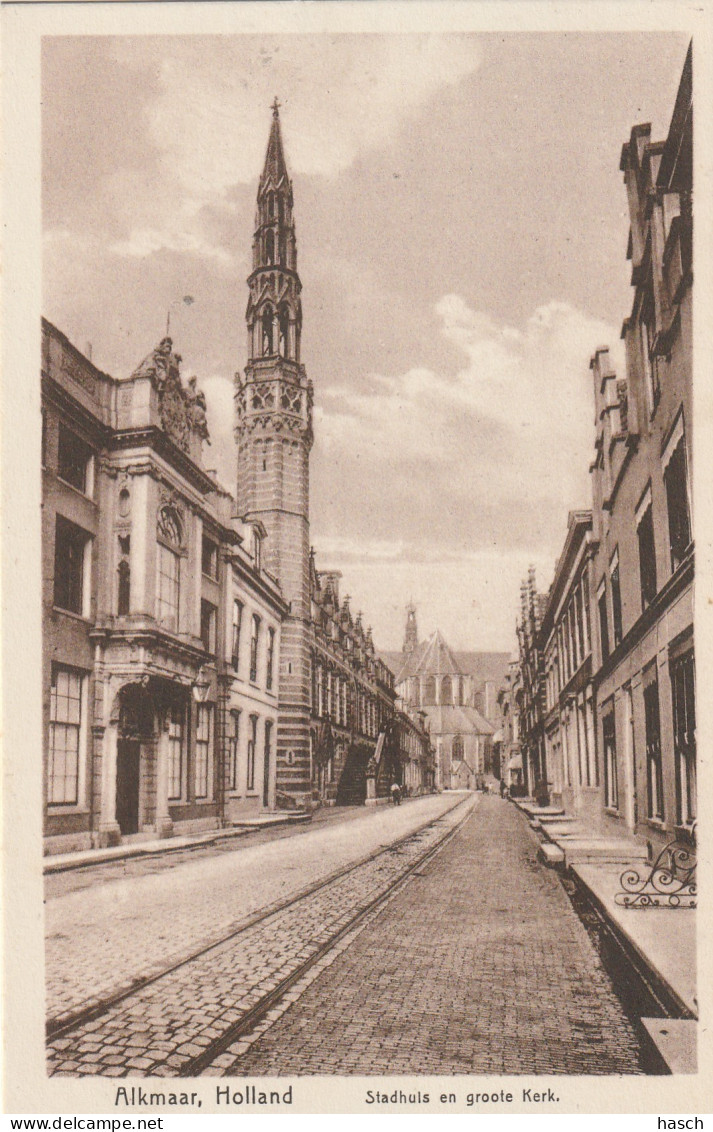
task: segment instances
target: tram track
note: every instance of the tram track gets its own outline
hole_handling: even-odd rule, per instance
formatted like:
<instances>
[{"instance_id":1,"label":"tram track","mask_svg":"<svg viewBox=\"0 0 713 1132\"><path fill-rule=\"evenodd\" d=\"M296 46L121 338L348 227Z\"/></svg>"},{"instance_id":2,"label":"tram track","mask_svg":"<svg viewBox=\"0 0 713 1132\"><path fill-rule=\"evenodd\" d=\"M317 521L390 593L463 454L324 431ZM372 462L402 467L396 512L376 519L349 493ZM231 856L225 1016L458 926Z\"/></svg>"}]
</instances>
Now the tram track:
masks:
<instances>
[{"instance_id":1,"label":"tram track","mask_svg":"<svg viewBox=\"0 0 713 1132\"><path fill-rule=\"evenodd\" d=\"M271 920L298 909L360 871L413 851L418 842L440 823L446 822L449 827L422 852L418 852L364 902L359 902L346 918L338 921L333 931L309 947L309 953L294 967L272 985L235 1019L228 1020L223 1031L190 1060L176 1067L174 1076L198 1075L220 1053L227 1049L242 1035L249 1032L339 941L382 904L454 836L471 814L474 806L472 798L466 798L436 818L432 818L390 844L373 850L357 860L336 870L325 877L249 916L225 933L161 969L122 987L118 991L71 1014L48 1020L46 1027L47 1044L65 1046L72 1035L78 1035L88 1027L97 1032L97 1023L119 1010L131 1008L132 1002L151 989L160 990L160 984L185 975L191 978L191 968L198 970L202 961L210 961L211 954L235 945ZM464 811L453 825L450 820L460 809ZM214 1026L221 1026L221 1016L213 1020Z\"/></svg>"}]
</instances>

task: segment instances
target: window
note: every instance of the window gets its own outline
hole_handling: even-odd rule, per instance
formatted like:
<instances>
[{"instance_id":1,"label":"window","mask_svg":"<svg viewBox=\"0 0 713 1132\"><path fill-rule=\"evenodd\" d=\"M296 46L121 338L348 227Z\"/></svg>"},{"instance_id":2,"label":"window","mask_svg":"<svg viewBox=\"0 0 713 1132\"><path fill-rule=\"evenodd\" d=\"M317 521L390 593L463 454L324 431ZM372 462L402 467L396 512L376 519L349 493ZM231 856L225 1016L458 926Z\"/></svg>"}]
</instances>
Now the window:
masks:
<instances>
[{"instance_id":1,"label":"window","mask_svg":"<svg viewBox=\"0 0 713 1132\"><path fill-rule=\"evenodd\" d=\"M119 564L118 569L118 589L117 612L120 617L128 614L130 610L130 565L128 560L122 559Z\"/></svg>"},{"instance_id":2,"label":"window","mask_svg":"<svg viewBox=\"0 0 713 1132\"><path fill-rule=\"evenodd\" d=\"M289 355L289 343L290 339L289 330L289 309L283 304L280 309L279 316L279 354L286 359Z\"/></svg>"},{"instance_id":3,"label":"window","mask_svg":"<svg viewBox=\"0 0 713 1132\"><path fill-rule=\"evenodd\" d=\"M231 712L231 733L229 739L228 766L228 789L231 791L237 791L239 787L239 748L240 726L240 712L236 710Z\"/></svg>"},{"instance_id":4,"label":"window","mask_svg":"<svg viewBox=\"0 0 713 1132\"><path fill-rule=\"evenodd\" d=\"M604 773L605 781L605 803L608 808L618 809L619 800L618 791L618 778L614 707L611 703L603 718Z\"/></svg>"},{"instance_id":5,"label":"window","mask_svg":"<svg viewBox=\"0 0 713 1132\"><path fill-rule=\"evenodd\" d=\"M647 773L647 797L649 818L664 820L663 780L658 685L655 666L649 670L649 675L644 674L644 699Z\"/></svg>"},{"instance_id":6,"label":"window","mask_svg":"<svg viewBox=\"0 0 713 1132\"><path fill-rule=\"evenodd\" d=\"M50 701L49 745L48 760L48 804L74 805L78 803L80 759L82 751L83 701L83 690L84 676L75 670L53 665Z\"/></svg>"},{"instance_id":7,"label":"window","mask_svg":"<svg viewBox=\"0 0 713 1132\"><path fill-rule=\"evenodd\" d=\"M267 662L266 681L266 686L268 690L272 690L274 679L274 658L275 636L275 630L271 627L268 631Z\"/></svg>"},{"instance_id":8,"label":"window","mask_svg":"<svg viewBox=\"0 0 713 1132\"><path fill-rule=\"evenodd\" d=\"M232 667L237 671L239 666L240 646L240 638L242 619L243 605L238 599L233 600L232 621L232 629L231 658Z\"/></svg>"},{"instance_id":9,"label":"window","mask_svg":"<svg viewBox=\"0 0 713 1132\"><path fill-rule=\"evenodd\" d=\"M158 580L157 607L157 619L159 623L175 633L178 629L180 566L179 555L159 543L157 568Z\"/></svg>"},{"instance_id":10,"label":"window","mask_svg":"<svg viewBox=\"0 0 713 1132\"><path fill-rule=\"evenodd\" d=\"M260 619L255 613L252 617L251 626L250 661L250 682L257 682L258 652L260 632Z\"/></svg>"},{"instance_id":11,"label":"window","mask_svg":"<svg viewBox=\"0 0 713 1132\"><path fill-rule=\"evenodd\" d=\"M590 612L590 601L589 578L585 572L582 579L582 587L584 614L585 637L586 649L588 653L591 649L591 635Z\"/></svg>"},{"instance_id":12,"label":"window","mask_svg":"<svg viewBox=\"0 0 713 1132\"><path fill-rule=\"evenodd\" d=\"M255 568L258 572L261 568L261 549L262 541L261 536L257 528L253 528L252 537L252 551Z\"/></svg>"},{"instance_id":13,"label":"window","mask_svg":"<svg viewBox=\"0 0 713 1132\"><path fill-rule=\"evenodd\" d=\"M118 545L119 555L117 591L117 612L119 616L127 615L130 611L130 535L118 535Z\"/></svg>"},{"instance_id":14,"label":"window","mask_svg":"<svg viewBox=\"0 0 713 1132\"><path fill-rule=\"evenodd\" d=\"M464 755L464 743L463 738L459 733L453 738L452 749L452 757L454 761L463 761Z\"/></svg>"},{"instance_id":15,"label":"window","mask_svg":"<svg viewBox=\"0 0 713 1132\"><path fill-rule=\"evenodd\" d=\"M178 632L180 580L180 548L182 540L182 528L176 511L171 506L165 506L160 509L158 520L157 575L157 621L173 632Z\"/></svg>"},{"instance_id":16,"label":"window","mask_svg":"<svg viewBox=\"0 0 713 1132\"><path fill-rule=\"evenodd\" d=\"M321 663L317 662L316 666L315 699L315 714L321 717L323 710L323 706L322 702L323 698L323 672Z\"/></svg>"},{"instance_id":17,"label":"window","mask_svg":"<svg viewBox=\"0 0 713 1132\"><path fill-rule=\"evenodd\" d=\"M262 339L262 356L268 356L273 354L273 312L271 306L267 305L261 317Z\"/></svg>"},{"instance_id":18,"label":"window","mask_svg":"<svg viewBox=\"0 0 713 1132\"><path fill-rule=\"evenodd\" d=\"M680 423L674 431L664 456L664 479L667 501L670 553L672 573L680 565L691 542L691 530L688 499L687 468L685 441L682 429L682 418L678 417Z\"/></svg>"},{"instance_id":19,"label":"window","mask_svg":"<svg viewBox=\"0 0 713 1132\"><path fill-rule=\"evenodd\" d=\"M89 612L88 589L90 537L85 531L57 515L56 522L54 577L54 606L73 613L86 616Z\"/></svg>"},{"instance_id":20,"label":"window","mask_svg":"<svg viewBox=\"0 0 713 1132\"><path fill-rule=\"evenodd\" d=\"M263 772L263 805L268 807L269 801L270 777L271 773L271 753L272 721L265 720L264 743Z\"/></svg>"},{"instance_id":21,"label":"window","mask_svg":"<svg viewBox=\"0 0 713 1132\"><path fill-rule=\"evenodd\" d=\"M168 721L168 794L169 800L179 800L182 795L183 758L183 709L176 705L170 709Z\"/></svg>"},{"instance_id":22,"label":"window","mask_svg":"<svg viewBox=\"0 0 713 1132\"><path fill-rule=\"evenodd\" d=\"M215 654L216 650L216 631L217 609L213 604L203 599L201 602L201 638L205 651L211 654Z\"/></svg>"},{"instance_id":23,"label":"window","mask_svg":"<svg viewBox=\"0 0 713 1132\"><path fill-rule=\"evenodd\" d=\"M91 472L92 450L88 445L69 430L60 424L58 443L58 474L60 478L83 493L90 494L93 486Z\"/></svg>"},{"instance_id":24,"label":"window","mask_svg":"<svg viewBox=\"0 0 713 1132\"><path fill-rule=\"evenodd\" d=\"M606 584L602 582L598 591L597 602L598 606L601 650L602 664L609 658L609 641L608 618L606 595Z\"/></svg>"},{"instance_id":25,"label":"window","mask_svg":"<svg viewBox=\"0 0 713 1132\"><path fill-rule=\"evenodd\" d=\"M256 715L250 715L250 733L247 750L247 791L253 791L255 782L255 761L258 717Z\"/></svg>"},{"instance_id":26,"label":"window","mask_svg":"<svg viewBox=\"0 0 713 1132\"><path fill-rule=\"evenodd\" d=\"M657 364L651 353L655 331L652 299L649 299L644 306L641 317L641 344L649 414L653 415L660 399L660 388Z\"/></svg>"},{"instance_id":27,"label":"window","mask_svg":"<svg viewBox=\"0 0 713 1132\"><path fill-rule=\"evenodd\" d=\"M673 705L674 751L676 770L677 820L679 824L691 824L696 817L696 723L694 655L692 651L670 664Z\"/></svg>"},{"instance_id":28,"label":"window","mask_svg":"<svg viewBox=\"0 0 713 1132\"><path fill-rule=\"evenodd\" d=\"M614 632L614 647L620 644L623 636L622 615L621 596L618 551L615 551L610 563L610 583L612 598L613 626Z\"/></svg>"},{"instance_id":29,"label":"window","mask_svg":"<svg viewBox=\"0 0 713 1132\"><path fill-rule=\"evenodd\" d=\"M199 704L197 708L194 777L195 797L199 799L208 797L209 771L212 753L212 705Z\"/></svg>"},{"instance_id":30,"label":"window","mask_svg":"<svg viewBox=\"0 0 713 1132\"><path fill-rule=\"evenodd\" d=\"M211 539L203 535L202 542L202 573L212 578L217 579L218 575L218 547Z\"/></svg>"},{"instance_id":31,"label":"window","mask_svg":"<svg viewBox=\"0 0 713 1132\"><path fill-rule=\"evenodd\" d=\"M646 609L655 598L657 590L656 565L653 518L650 489L649 488L637 510L637 533L639 548L639 557L642 610Z\"/></svg>"},{"instance_id":32,"label":"window","mask_svg":"<svg viewBox=\"0 0 713 1132\"><path fill-rule=\"evenodd\" d=\"M581 584L577 588L574 599L578 638L580 664L586 655L584 630L583 599Z\"/></svg>"}]
</instances>

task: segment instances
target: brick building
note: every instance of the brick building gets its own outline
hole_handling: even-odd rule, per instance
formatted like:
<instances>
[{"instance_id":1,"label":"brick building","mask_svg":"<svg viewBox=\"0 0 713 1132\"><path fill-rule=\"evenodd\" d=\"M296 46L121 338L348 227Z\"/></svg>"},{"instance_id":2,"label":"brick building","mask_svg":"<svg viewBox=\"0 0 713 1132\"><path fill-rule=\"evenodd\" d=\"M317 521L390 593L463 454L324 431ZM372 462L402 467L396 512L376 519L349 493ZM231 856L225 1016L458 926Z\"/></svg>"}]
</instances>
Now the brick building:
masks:
<instances>
[{"instance_id":1,"label":"brick building","mask_svg":"<svg viewBox=\"0 0 713 1132\"><path fill-rule=\"evenodd\" d=\"M593 562L595 551L592 535L592 511L576 511L569 514L567 534L548 595L540 631L540 640L543 653L545 694L544 736L548 787L551 801L584 818L596 816L600 801L598 761L596 755L594 697L592 661L591 596L593 592Z\"/></svg>"},{"instance_id":2,"label":"brick building","mask_svg":"<svg viewBox=\"0 0 713 1132\"><path fill-rule=\"evenodd\" d=\"M312 788L314 800L344 804L359 804L379 793L385 796L392 781L398 780L398 761L392 758L391 741L385 742L394 727L394 675L375 653L371 628L364 629L361 612L353 617L348 596L340 602L339 585L341 575L335 571L318 573L310 555L311 637L310 665L312 674L310 743L313 769Z\"/></svg>"},{"instance_id":3,"label":"brick building","mask_svg":"<svg viewBox=\"0 0 713 1132\"><path fill-rule=\"evenodd\" d=\"M544 651L541 629L548 596L537 591L534 567L530 567L527 579L521 586L521 603L520 618L517 624L518 654L518 701L520 752L523 785L528 794L543 799L549 794L549 769L547 763L544 722L546 709Z\"/></svg>"},{"instance_id":4,"label":"brick building","mask_svg":"<svg viewBox=\"0 0 713 1132\"><path fill-rule=\"evenodd\" d=\"M690 834L696 815L696 756L693 609L694 560L691 499L692 339L692 65L689 47L667 139L652 143L649 125L635 125L620 157L631 215L628 254L632 267L633 304L622 330L626 348L626 379L612 372L606 348L597 351L591 361L596 407L596 452L592 470L594 513L596 612L595 662L605 822L613 827L625 826L657 841Z\"/></svg>"},{"instance_id":5,"label":"brick building","mask_svg":"<svg viewBox=\"0 0 713 1132\"><path fill-rule=\"evenodd\" d=\"M124 380L102 373L50 323L42 321L43 600L45 769L44 820L47 852L114 843L128 836L162 836L217 826L243 814L275 805L274 737L277 723L277 670L284 605L276 582L261 562L262 527L236 519L234 502L202 464L202 443L208 436L204 397L193 380L183 383L179 360L168 337Z\"/></svg>"},{"instance_id":6,"label":"brick building","mask_svg":"<svg viewBox=\"0 0 713 1132\"><path fill-rule=\"evenodd\" d=\"M598 348L591 360L595 414L595 455L591 466L593 510L570 513L567 536L547 598L536 593L532 573L523 588L519 640L520 721L525 787L533 794L538 781L569 810L606 834L627 830L656 843L693 836L696 814L696 725L693 608L694 557L691 490L692 348L692 62L689 48L666 140L652 143L648 124L634 126L620 156L631 219L627 255L632 263L633 307L621 330L626 348L626 376L614 372L607 347Z\"/></svg>"}]
</instances>

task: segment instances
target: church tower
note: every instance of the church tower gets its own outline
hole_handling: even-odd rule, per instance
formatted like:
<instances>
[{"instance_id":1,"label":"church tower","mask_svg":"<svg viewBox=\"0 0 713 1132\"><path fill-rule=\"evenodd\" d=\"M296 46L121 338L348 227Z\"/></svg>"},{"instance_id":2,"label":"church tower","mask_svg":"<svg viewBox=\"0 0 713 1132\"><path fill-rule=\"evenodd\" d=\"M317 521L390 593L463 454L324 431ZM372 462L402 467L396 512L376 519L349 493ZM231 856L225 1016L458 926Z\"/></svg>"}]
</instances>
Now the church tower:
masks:
<instances>
[{"instance_id":1,"label":"church tower","mask_svg":"<svg viewBox=\"0 0 713 1132\"><path fill-rule=\"evenodd\" d=\"M416 619L416 608L412 601L407 607L407 617L404 641L402 651L405 658L410 657L416 650L418 646L418 635Z\"/></svg>"},{"instance_id":2,"label":"church tower","mask_svg":"<svg viewBox=\"0 0 713 1132\"><path fill-rule=\"evenodd\" d=\"M279 712L277 742L277 790L299 800L311 795L310 722L311 687L309 542L309 454L312 443L312 387L300 359L302 317L293 208L293 194L283 152L278 103L275 98L270 134L263 171L259 182L247 312L248 362L243 375L236 373L236 394L239 513L247 520L259 520L267 532L263 553L264 567L278 579L290 612L282 627Z\"/></svg>"}]
</instances>

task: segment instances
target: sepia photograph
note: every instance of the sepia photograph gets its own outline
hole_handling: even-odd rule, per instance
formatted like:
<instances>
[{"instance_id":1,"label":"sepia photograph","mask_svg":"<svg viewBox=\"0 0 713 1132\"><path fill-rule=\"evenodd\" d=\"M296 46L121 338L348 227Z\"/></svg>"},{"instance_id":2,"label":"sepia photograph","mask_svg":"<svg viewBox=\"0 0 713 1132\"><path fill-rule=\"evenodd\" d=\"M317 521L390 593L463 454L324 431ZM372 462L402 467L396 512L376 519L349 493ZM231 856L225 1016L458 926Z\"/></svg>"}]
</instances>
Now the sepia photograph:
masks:
<instances>
[{"instance_id":1,"label":"sepia photograph","mask_svg":"<svg viewBox=\"0 0 713 1132\"><path fill-rule=\"evenodd\" d=\"M31 678L41 745L8 755L36 765L22 803L31 829L24 865L37 879L26 897L42 952L36 972L45 1085L101 1083L106 1112L433 1111L432 1078L451 1079L451 1111L572 1111L567 1078L682 1080L680 1096L699 1097L697 938L697 639L694 629L694 481L694 193L693 91L699 41L684 20L590 27L408 22L347 28L332 11L390 6L313 4L310 17L258 18L262 5L225 4L223 24L182 26L172 4L137 30L129 4L110 5L106 30L81 15L36 37L38 200L36 372L24 371L29 468L39 496L22 517L37 533L38 668ZM343 1110L296 1098L302 1079L360 1079Z\"/></svg>"}]
</instances>

